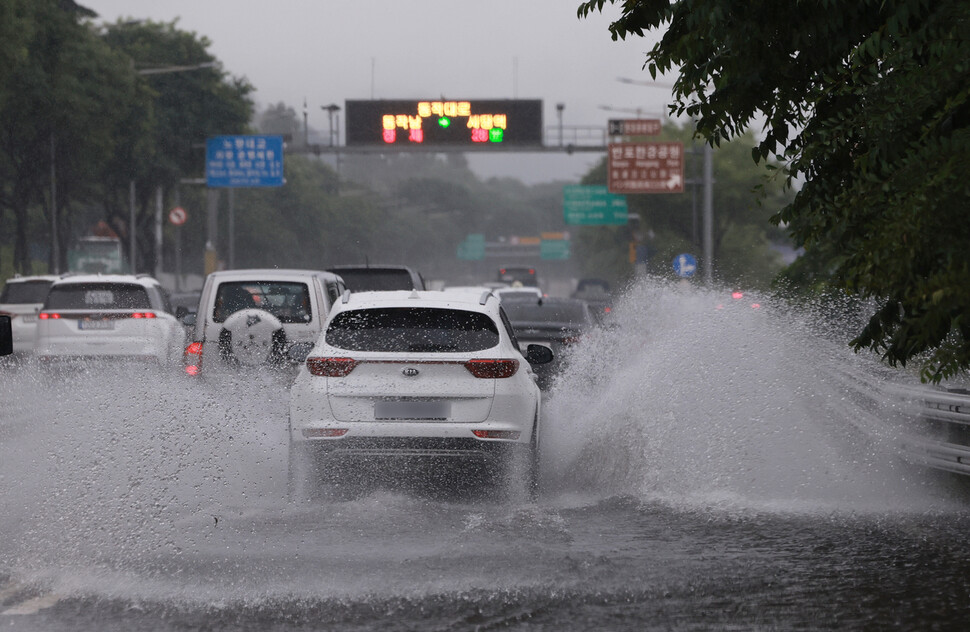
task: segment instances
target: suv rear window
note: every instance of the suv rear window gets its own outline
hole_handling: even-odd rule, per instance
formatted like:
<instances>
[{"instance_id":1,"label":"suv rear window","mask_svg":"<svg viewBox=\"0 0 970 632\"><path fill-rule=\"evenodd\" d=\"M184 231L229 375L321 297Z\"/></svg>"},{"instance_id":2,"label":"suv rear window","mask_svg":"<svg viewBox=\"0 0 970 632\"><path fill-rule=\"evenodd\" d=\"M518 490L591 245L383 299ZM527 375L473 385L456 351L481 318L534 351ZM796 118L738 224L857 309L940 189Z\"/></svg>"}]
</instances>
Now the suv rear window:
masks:
<instances>
[{"instance_id":1,"label":"suv rear window","mask_svg":"<svg viewBox=\"0 0 970 632\"><path fill-rule=\"evenodd\" d=\"M143 286L134 284L110 283L77 283L75 284L62 284L51 287L50 292L44 305L44 309L152 309L147 291Z\"/></svg>"},{"instance_id":2,"label":"suv rear window","mask_svg":"<svg viewBox=\"0 0 970 632\"><path fill-rule=\"evenodd\" d=\"M6 284L0 296L0 303L5 304L42 304L46 298L51 285L53 281L48 280L46 281L27 281L11 283Z\"/></svg>"},{"instance_id":3,"label":"suv rear window","mask_svg":"<svg viewBox=\"0 0 970 632\"><path fill-rule=\"evenodd\" d=\"M246 281L242 282L223 282L218 286L213 314L213 322L222 323L232 314L243 309L252 308L264 310L274 315L283 323L309 323L313 317L310 304L309 289L306 283L298 282Z\"/></svg>"},{"instance_id":4,"label":"suv rear window","mask_svg":"<svg viewBox=\"0 0 970 632\"><path fill-rule=\"evenodd\" d=\"M496 323L485 314L468 311L438 308L375 308L347 311L338 314L331 322L325 336L326 342L333 347L354 351L411 352L474 352L497 346L500 339Z\"/></svg>"},{"instance_id":5,"label":"suv rear window","mask_svg":"<svg viewBox=\"0 0 970 632\"><path fill-rule=\"evenodd\" d=\"M416 289L410 273L406 270L373 268L356 270L346 269L340 269L335 272L343 279L347 288L354 292L398 290L409 290Z\"/></svg>"}]
</instances>

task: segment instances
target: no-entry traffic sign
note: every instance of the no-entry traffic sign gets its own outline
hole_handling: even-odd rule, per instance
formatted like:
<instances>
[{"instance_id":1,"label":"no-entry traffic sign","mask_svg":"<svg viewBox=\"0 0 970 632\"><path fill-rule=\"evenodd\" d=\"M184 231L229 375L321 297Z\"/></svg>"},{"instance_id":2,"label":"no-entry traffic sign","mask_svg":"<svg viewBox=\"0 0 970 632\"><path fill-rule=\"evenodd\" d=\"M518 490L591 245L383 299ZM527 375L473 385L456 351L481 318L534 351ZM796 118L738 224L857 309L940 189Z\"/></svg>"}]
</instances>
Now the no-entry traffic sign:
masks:
<instances>
[{"instance_id":1,"label":"no-entry traffic sign","mask_svg":"<svg viewBox=\"0 0 970 632\"><path fill-rule=\"evenodd\" d=\"M175 207L169 211L168 218L170 223L176 226L181 226L186 222L187 218L187 212L181 207Z\"/></svg>"}]
</instances>

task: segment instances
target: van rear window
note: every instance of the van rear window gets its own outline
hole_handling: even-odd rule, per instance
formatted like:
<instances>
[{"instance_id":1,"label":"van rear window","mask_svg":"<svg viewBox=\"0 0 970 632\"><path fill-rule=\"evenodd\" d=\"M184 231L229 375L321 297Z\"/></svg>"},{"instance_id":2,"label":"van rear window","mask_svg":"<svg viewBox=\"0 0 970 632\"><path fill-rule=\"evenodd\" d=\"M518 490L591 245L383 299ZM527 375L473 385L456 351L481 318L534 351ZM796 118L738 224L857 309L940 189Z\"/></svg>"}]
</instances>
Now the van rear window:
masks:
<instances>
[{"instance_id":1,"label":"van rear window","mask_svg":"<svg viewBox=\"0 0 970 632\"><path fill-rule=\"evenodd\" d=\"M346 311L339 314L332 320L325 334L325 340L331 346L352 351L409 352L472 352L496 347L500 341L496 323L484 313L440 308L375 308Z\"/></svg>"}]
</instances>

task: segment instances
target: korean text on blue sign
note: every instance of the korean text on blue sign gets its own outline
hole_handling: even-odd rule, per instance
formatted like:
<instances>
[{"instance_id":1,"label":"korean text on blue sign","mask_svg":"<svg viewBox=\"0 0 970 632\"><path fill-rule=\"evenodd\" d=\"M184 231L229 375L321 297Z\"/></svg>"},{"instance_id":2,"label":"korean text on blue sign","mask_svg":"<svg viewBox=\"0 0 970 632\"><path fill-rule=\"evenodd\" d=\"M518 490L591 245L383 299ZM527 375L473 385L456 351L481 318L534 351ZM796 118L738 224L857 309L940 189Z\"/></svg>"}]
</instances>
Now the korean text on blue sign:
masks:
<instances>
[{"instance_id":1,"label":"korean text on blue sign","mask_svg":"<svg viewBox=\"0 0 970 632\"><path fill-rule=\"evenodd\" d=\"M283 186L283 136L244 135L246 136L221 136L207 139L206 148L206 172L207 186L215 188L258 187Z\"/></svg>"}]
</instances>

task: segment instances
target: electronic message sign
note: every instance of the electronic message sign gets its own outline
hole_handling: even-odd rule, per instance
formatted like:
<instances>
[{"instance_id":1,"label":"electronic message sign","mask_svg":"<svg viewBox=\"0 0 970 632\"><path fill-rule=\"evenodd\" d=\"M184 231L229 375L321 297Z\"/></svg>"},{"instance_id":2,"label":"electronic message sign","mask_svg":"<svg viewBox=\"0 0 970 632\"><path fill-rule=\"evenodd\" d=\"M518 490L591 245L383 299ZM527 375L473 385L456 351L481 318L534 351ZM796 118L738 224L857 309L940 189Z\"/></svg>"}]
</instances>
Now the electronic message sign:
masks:
<instances>
[{"instance_id":1,"label":"electronic message sign","mask_svg":"<svg viewBox=\"0 0 970 632\"><path fill-rule=\"evenodd\" d=\"M346 100L346 146L387 146L402 149L419 146L444 146L448 148L499 148L511 145L520 146L542 146L542 100L457 100L438 99L434 100Z\"/></svg>"}]
</instances>

